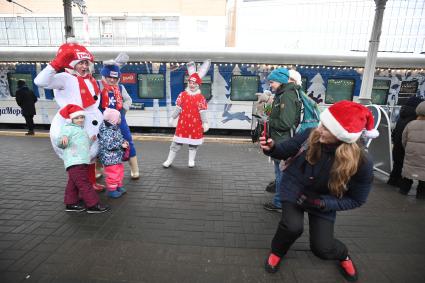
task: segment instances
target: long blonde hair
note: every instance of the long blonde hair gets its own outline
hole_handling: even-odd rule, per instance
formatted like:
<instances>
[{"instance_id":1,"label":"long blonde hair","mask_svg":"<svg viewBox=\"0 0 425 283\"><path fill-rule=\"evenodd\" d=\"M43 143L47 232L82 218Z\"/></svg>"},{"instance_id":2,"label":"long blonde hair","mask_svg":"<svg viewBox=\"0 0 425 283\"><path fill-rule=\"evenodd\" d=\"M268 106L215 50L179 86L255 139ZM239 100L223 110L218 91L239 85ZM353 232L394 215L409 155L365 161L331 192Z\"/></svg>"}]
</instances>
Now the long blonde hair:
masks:
<instances>
[{"instance_id":1,"label":"long blonde hair","mask_svg":"<svg viewBox=\"0 0 425 283\"><path fill-rule=\"evenodd\" d=\"M359 166L363 159L363 149L356 143L346 143L342 142L337 148L335 152L335 158L330 173L328 184L331 194L339 198L341 198L347 190L347 184L352 176L357 172ZM306 160L313 165L319 161L321 156L321 151L320 134L318 130L313 130L308 139L308 148L306 154Z\"/></svg>"}]
</instances>

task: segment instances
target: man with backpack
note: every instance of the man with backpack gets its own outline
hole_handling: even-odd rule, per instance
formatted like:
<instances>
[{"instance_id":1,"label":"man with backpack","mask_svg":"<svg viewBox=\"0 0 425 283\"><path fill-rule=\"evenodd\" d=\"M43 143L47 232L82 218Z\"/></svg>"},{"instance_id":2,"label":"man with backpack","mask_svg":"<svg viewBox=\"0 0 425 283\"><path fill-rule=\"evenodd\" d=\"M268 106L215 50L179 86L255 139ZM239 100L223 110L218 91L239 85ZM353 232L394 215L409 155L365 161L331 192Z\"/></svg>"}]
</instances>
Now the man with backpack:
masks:
<instances>
[{"instance_id":1,"label":"man with backpack","mask_svg":"<svg viewBox=\"0 0 425 283\"><path fill-rule=\"evenodd\" d=\"M297 90L301 86L296 85L294 80L290 80L290 75L288 69L284 68L277 68L271 72L267 78L269 81L271 90L274 94L271 113L269 120L269 135L273 140L277 140L280 142L287 140L294 134L296 128L300 121L301 103L299 99ZM264 204L264 209L271 211L281 212L281 204L280 187L281 171L279 167L280 160L273 160L275 169L275 185L276 191L273 200Z\"/></svg>"}]
</instances>

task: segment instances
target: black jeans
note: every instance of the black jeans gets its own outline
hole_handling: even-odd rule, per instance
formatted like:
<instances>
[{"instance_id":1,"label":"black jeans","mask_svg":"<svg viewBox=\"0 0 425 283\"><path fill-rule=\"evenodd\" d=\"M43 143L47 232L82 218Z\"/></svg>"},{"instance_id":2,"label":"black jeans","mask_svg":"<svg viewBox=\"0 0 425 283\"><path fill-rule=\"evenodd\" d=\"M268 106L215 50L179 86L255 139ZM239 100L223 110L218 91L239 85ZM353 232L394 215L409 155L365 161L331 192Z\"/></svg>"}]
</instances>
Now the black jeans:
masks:
<instances>
[{"instance_id":1,"label":"black jeans","mask_svg":"<svg viewBox=\"0 0 425 283\"><path fill-rule=\"evenodd\" d=\"M34 132L34 124L33 119L34 115L24 115L24 116L26 123L29 132Z\"/></svg>"},{"instance_id":2,"label":"black jeans","mask_svg":"<svg viewBox=\"0 0 425 283\"><path fill-rule=\"evenodd\" d=\"M334 222L309 213L309 221L310 247L313 253L320 258L332 260L344 260L348 254L348 248L341 242L334 238ZM295 204L287 202L283 202L282 207L282 217L275 235L272 241L272 252L281 257L285 255L293 243L300 237L303 232L304 224L304 210Z\"/></svg>"},{"instance_id":3,"label":"black jeans","mask_svg":"<svg viewBox=\"0 0 425 283\"><path fill-rule=\"evenodd\" d=\"M406 194L409 192L413 184L413 180L408 178L403 177L400 184L400 191ZM417 192L425 190L425 181L418 180Z\"/></svg>"}]
</instances>

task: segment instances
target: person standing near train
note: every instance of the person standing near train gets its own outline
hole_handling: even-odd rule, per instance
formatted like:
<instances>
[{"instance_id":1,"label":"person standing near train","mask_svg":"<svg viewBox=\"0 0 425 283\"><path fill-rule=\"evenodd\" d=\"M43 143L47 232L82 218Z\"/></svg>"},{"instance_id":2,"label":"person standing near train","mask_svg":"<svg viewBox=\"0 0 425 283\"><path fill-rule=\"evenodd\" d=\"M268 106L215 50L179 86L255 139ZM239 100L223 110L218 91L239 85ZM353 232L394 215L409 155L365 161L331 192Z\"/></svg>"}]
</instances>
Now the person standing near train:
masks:
<instances>
[{"instance_id":1,"label":"person standing near train","mask_svg":"<svg viewBox=\"0 0 425 283\"><path fill-rule=\"evenodd\" d=\"M24 80L17 80L17 87L16 96L15 98L18 105L21 109L22 116L25 118L26 124L28 131L25 135L34 135L34 123L33 118L36 114L35 103L37 102L37 98L32 90L28 88Z\"/></svg>"},{"instance_id":2,"label":"person standing near train","mask_svg":"<svg viewBox=\"0 0 425 283\"><path fill-rule=\"evenodd\" d=\"M56 103L62 108L69 104L74 104L83 108L85 113L85 120L84 129L90 136L97 135L103 119L102 113L99 109L99 100L100 91L97 83L92 74L94 58L92 54L83 46L73 42L69 42L64 44L59 48L55 58L38 74L34 81L37 86L48 89L53 89ZM59 136L61 126L65 124L66 120L58 112L51 121L50 136L53 148L59 157L63 159L63 150L57 146L56 141ZM90 180L94 188L97 189L101 186L96 183L95 172L95 162L98 151L98 142L97 140L90 145Z\"/></svg>"},{"instance_id":3,"label":"person standing near train","mask_svg":"<svg viewBox=\"0 0 425 283\"><path fill-rule=\"evenodd\" d=\"M188 144L189 148L189 154L188 167L192 169L195 165L195 159L198 147L203 143L203 133L208 131L209 127L207 117L207 103L205 97L201 94L200 87L202 83L202 79L208 71L210 66L210 61L208 60L203 63L198 72L196 72L196 66L194 62L188 62L187 67L189 76L188 79L188 85L184 92L180 93L176 101L176 107L169 120L169 125L173 124L174 119L179 118L172 144L171 145L167 160L162 164L164 168L170 167L177 153L181 148L183 144Z\"/></svg>"},{"instance_id":4,"label":"person standing near train","mask_svg":"<svg viewBox=\"0 0 425 283\"><path fill-rule=\"evenodd\" d=\"M273 273L277 272L284 256L295 241L302 235L304 226L304 213L308 212L309 222L310 244L312 252L318 257L328 260L338 260L340 269L345 278L350 281L357 281L358 273L346 246L334 237L334 228L337 211L354 209L364 204L371 189L373 178L373 163L368 153L362 148L362 144L359 140L362 134L369 138L374 138L378 136L378 132L374 128L374 119L372 114L365 106L349 101L341 101L334 104L320 114L321 122L317 128L308 129L288 140L278 143L271 138L260 137L260 145L266 155L286 161L286 167L282 174L282 216L271 244L271 250L265 262L266 272Z\"/></svg>"},{"instance_id":5,"label":"person standing near train","mask_svg":"<svg viewBox=\"0 0 425 283\"><path fill-rule=\"evenodd\" d=\"M414 180L418 181L416 196L417 199L425 199L425 100L416 107L416 112L417 118L407 124L402 134L402 143L405 150L404 164L402 170L402 174L403 178L400 182L400 193L406 195L409 193Z\"/></svg>"},{"instance_id":6,"label":"person standing near train","mask_svg":"<svg viewBox=\"0 0 425 283\"><path fill-rule=\"evenodd\" d=\"M396 123L396 125L392 132L391 137L393 144L392 152L393 166L387 184L397 187L401 186L402 178L402 173L405 154L405 149L402 142L402 135L405 128L408 123L416 119L417 115L416 111L416 107L424 100L422 97L412 96L406 102L400 109L399 118Z\"/></svg>"},{"instance_id":7,"label":"person standing near train","mask_svg":"<svg viewBox=\"0 0 425 283\"><path fill-rule=\"evenodd\" d=\"M139 179L139 170L135 146L131 134L130 129L125 118L126 113L130 108L133 101L123 85L119 83L121 75L121 67L128 61L129 57L124 53L120 53L115 59L104 62L104 65L101 71L102 79L99 83L101 91L101 96L100 109L103 113L107 107L118 110L120 112L121 120L120 126L121 133L130 146L130 157L129 162L131 179Z\"/></svg>"},{"instance_id":8,"label":"person standing near train","mask_svg":"<svg viewBox=\"0 0 425 283\"><path fill-rule=\"evenodd\" d=\"M282 142L292 137L300 119L301 104L295 89L300 87L293 81L290 81L290 75L288 69L284 68L277 68L271 72L267 78L270 83L270 87L274 96L271 113L269 119L270 137L277 142ZM275 171L275 193L271 202L266 202L263 206L265 210L279 212L281 211L281 197L280 186L282 175L279 165L281 160L277 159L273 159Z\"/></svg>"}]
</instances>

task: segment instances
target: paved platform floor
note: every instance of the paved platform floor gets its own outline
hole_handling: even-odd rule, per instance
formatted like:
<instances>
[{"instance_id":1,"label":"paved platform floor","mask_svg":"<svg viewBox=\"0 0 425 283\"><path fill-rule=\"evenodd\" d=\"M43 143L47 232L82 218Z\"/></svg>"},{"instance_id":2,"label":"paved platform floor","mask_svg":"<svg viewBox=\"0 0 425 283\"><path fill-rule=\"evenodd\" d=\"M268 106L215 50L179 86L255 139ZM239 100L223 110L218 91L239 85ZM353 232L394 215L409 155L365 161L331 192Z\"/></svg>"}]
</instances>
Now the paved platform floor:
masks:
<instances>
[{"instance_id":1,"label":"paved platform floor","mask_svg":"<svg viewBox=\"0 0 425 283\"><path fill-rule=\"evenodd\" d=\"M168 153L169 141L136 141L142 177L136 181L129 180L128 165L124 184L129 193L120 199L110 200L101 192L101 199L113 207L109 213L97 215L65 213L63 202L63 194L67 177L60 159L55 156L46 137L0 136L0 282L112 282L345 282L336 267L336 262L320 260L309 250L307 225L303 235L294 245L283 262L279 273L271 275L264 272L263 263L279 220L279 214L265 211L261 205L272 197L263 188L273 177L273 167L254 144L244 143L209 142L199 149L196 168L187 168L187 148L182 148L172 168L164 169L160 166ZM398 194L395 188L386 185L382 177L377 176L367 204L358 209L340 213L337 219L336 236L347 244L360 272L359 282L425 282L425 201L416 201L414 193L406 197Z\"/></svg>"}]
</instances>

